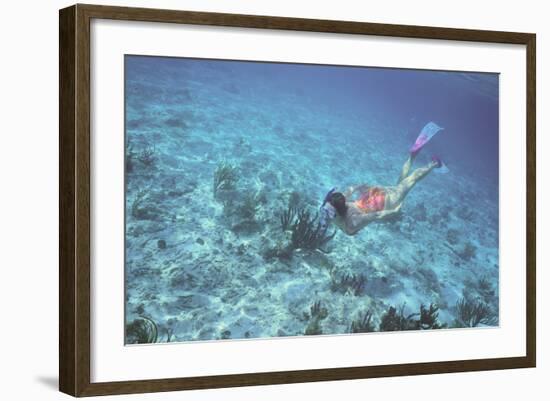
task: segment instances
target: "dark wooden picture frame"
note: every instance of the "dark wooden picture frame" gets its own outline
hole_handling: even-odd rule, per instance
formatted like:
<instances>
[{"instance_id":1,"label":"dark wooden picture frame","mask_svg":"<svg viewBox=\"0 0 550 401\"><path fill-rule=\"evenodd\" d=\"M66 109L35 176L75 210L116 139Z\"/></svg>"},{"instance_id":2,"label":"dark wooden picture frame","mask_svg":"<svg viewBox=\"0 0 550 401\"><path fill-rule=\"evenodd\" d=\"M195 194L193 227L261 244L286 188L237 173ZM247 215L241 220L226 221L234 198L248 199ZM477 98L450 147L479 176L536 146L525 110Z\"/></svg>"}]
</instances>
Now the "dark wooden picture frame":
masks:
<instances>
[{"instance_id":1,"label":"dark wooden picture frame","mask_svg":"<svg viewBox=\"0 0 550 401\"><path fill-rule=\"evenodd\" d=\"M534 367L536 363L536 268L535 264L536 244L536 178L535 123L536 117L535 60L536 34L396 25L245 15L116 7L79 4L60 10L59 21L60 68L59 75L60 92L59 115L60 132L59 147L60 154L59 177L60 270L59 305L59 391L75 396L86 396L242 386L352 379ZM527 152L526 279L526 356L516 357L387 365L224 375L94 383L90 381L91 345L90 324L90 173L90 23L93 18L102 19L172 23L349 34L498 43L526 45Z\"/></svg>"}]
</instances>

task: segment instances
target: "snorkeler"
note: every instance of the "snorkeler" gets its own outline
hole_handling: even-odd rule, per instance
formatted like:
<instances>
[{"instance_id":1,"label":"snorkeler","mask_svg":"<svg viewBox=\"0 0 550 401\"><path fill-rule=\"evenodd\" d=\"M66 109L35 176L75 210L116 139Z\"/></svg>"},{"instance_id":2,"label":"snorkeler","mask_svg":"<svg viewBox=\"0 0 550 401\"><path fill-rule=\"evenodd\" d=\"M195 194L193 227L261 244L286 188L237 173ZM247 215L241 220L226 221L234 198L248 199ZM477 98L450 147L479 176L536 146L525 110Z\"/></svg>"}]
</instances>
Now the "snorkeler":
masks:
<instances>
[{"instance_id":1,"label":"snorkeler","mask_svg":"<svg viewBox=\"0 0 550 401\"><path fill-rule=\"evenodd\" d=\"M353 235L373 221L381 220L398 212L407 194L416 184L430 173L434 168L446 169L443 163L437 156L433 156L431 162L425 166L418 168L409 174L413 162L421 149L434 135L443 129L431 121L422 130L409 152L409 156L402 168L398 183L394 186L372 186L365 184L351 187L342 193L336 192L334 188L328 192L321 207L321 223L325 228L332 221L344 232L349 235ZM356 192L359 196L355 200L351 198Z\"/></svg>"}]
</instances>

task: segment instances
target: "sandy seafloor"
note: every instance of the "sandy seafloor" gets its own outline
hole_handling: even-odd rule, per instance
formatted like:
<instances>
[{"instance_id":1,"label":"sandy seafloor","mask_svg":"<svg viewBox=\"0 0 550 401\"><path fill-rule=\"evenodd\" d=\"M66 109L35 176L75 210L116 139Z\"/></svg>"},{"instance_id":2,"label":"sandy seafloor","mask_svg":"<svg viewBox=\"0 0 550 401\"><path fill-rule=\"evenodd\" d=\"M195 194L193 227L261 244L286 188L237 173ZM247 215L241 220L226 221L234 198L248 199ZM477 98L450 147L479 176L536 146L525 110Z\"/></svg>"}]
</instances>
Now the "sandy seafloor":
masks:
<instances>
[{"instance_id":1,"label":"sandy seafloor","mask_svg":"<svg viewBox=\"0 0 550 401\"><path fill-rule=\"evenodd\" d=\"M421 304L438 304L440 322L452 326L456 316L456 302L462 298L480 300L489 306L493 317L498 317L498 183L467 163L454 163L447 174L431 174L414 188L406 198L400 218L387 222L372 224L353 237L339 231L327 247L328 253L296 251L290 260L267 256L270 250L285 244L290 236L281 229L279 215L290 202L315 212L327 190L362 183L394 185L408 150L425 121L416 121L412 128L400 119L387 118L386 111L368 107L361 111L328 100L306 86L293 85L284 77L214 62L206 63L133 57L126 60L126 323L144 315L158 324L158 341L216 340L303 335L309 323L311 305L320 300L328 315L319 322L323 334L349 334L351 322L370 310L376 325L390 306L404 306L407 314L416 312ZM237 166L238 178L235 189L213 194L213 176L220 161ZM345 273L365 276L366 284L359 294L331 289L331 280ZM246 213L241 203L250 196L258 206L256 213ZM416 167L428 162L430 150L425 149L414 163ZM437 136L439 147L445 149L445 136L454 134L446 129ZM433 120L445 127L445 121Z\"/></svg>"}]
</instances>

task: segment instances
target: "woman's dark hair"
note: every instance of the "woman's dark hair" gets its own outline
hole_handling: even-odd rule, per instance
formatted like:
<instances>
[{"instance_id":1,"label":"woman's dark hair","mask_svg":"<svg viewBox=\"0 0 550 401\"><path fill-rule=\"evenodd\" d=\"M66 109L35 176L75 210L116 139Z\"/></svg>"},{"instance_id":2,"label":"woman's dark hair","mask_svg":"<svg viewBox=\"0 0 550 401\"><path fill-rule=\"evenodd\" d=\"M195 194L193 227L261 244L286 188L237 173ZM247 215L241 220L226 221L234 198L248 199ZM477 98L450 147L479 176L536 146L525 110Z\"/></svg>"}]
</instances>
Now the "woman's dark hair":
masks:
<instances>
[{"instance_id":1,"label":"woman's dark hair","mask_svg":"<svg viewBox=\"0 0 550 401\"><path fill-rule=\"evenodd\" d=\"M346 216L347 210L346 199L344 195L342 193L338 192L333 192L329 197L328 201L336 210L338 214L342 217Z\"/></svg>"}]
</instances>

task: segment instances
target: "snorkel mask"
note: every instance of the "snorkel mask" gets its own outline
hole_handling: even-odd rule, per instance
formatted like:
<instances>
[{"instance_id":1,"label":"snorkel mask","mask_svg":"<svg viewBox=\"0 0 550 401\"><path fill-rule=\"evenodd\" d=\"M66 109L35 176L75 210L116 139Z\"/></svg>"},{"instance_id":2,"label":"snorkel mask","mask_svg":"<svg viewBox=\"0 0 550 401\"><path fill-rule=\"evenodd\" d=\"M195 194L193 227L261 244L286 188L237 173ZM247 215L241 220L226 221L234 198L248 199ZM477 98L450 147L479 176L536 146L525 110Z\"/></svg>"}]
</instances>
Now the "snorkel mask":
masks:
<instances>
[{"instance_id":1,"label":"snorkel mask","mask_svg":"<svg viewBox=\"0 0 550 401\"><path fill-rule=\"evenodd\" d=\"M329 200L330 196L333 194L336 189L336 187L334 187L329 191L328 191L325 197L321 206L321 210Z\"/></svg>"},{"instance_id":2,"label":"snorkel mask","mask_svg":"<svg viewBox=\"0 0 550 401\"><path fill-rule=\"evenodd\" d=\"M337 188L332 188L326 195L320 208L320 216L319 221L322 228L326 229L331 220L336 216L336 210L329 202L330 197L334 192Z\"/></svg>"}]
</instances>

